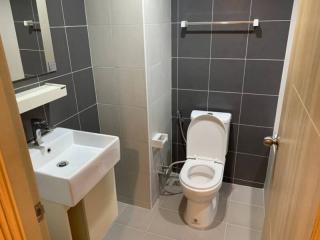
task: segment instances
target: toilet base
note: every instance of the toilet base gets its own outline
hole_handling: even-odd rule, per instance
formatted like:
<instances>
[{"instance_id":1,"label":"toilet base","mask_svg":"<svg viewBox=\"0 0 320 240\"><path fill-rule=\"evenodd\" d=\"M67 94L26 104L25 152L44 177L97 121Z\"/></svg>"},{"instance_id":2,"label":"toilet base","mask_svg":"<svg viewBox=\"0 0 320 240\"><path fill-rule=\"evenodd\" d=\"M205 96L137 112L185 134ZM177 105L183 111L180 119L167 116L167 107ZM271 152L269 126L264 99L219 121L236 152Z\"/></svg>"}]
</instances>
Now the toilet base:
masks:
<instances>
[{"instance_id":1,"label":"toilet base","mask_svg":"<svg viewBox=\"0 0 320 240\"><path fill-rule=\"evenodd\" d=\"M217 213L218 201L219 198L217 194L213 199L207 202L200 202L194 201L190 199L187 199L187 205L184 214L184 219L186 223L190 226L194 228L200 229L204 229L210 226L212 223Z\"/></svg>"}]
</instances>

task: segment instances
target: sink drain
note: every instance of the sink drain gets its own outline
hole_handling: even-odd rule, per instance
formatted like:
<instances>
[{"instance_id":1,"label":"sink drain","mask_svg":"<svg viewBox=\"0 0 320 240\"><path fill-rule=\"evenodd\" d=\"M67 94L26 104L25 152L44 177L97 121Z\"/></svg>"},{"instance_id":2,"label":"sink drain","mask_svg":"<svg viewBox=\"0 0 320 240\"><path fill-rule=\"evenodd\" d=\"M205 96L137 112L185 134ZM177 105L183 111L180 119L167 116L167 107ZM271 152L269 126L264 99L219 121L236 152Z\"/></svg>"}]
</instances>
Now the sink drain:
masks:
<instances>
[{"instance_id":1,"label":"sink drain","mask_svg":"<svg viewBox=\"0 0 320 240\"><path fill-rule=\"evenodd\" d=\"M57 167L60 167L61 168L66 166L70 163L67 161L62 161L58 163L57 162Z\"/></svg>"}]
</instances>

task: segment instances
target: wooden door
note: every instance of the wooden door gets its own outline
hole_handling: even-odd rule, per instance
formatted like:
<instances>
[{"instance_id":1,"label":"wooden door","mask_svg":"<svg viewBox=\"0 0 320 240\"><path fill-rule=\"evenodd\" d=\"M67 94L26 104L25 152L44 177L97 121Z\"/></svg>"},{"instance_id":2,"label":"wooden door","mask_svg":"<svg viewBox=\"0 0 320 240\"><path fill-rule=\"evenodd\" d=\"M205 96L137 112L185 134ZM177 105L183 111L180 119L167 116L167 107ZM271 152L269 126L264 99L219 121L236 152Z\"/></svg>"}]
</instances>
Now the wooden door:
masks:
<instances>
[{"instance_id":1,"label":"wooden door","mask_svg":"<svg viewBox=\"0 0 320 240\"><path fill-rule=\"evenodd\" d=\"M290 63L287 83L279 130L280 142L276 159L275 166L270 188L270 196L267 200L266 219L264 229L264 239L273 240L298 240L319 239L319 233L318 229L320 220L317 216L318 210L320 206L320 23L319 19L320 7L320 0L300 1L297 24L294 36L294 43Z\"/></svg>"},{"instance_id":2,"label":"wooden door","mask_svg":"<svg viewBox=\"0 0 320 240\"><path fill-rule=\"evenodd\" d=\"M45 220L38 222L35 212L34 206L40 201L36 186L34 174L27 148L21 121L16 102L14 92L10 78L1 39L0 37L0 239L11 240L32 240L49 239L47 227Z\"/></svg>"}]
</instances>

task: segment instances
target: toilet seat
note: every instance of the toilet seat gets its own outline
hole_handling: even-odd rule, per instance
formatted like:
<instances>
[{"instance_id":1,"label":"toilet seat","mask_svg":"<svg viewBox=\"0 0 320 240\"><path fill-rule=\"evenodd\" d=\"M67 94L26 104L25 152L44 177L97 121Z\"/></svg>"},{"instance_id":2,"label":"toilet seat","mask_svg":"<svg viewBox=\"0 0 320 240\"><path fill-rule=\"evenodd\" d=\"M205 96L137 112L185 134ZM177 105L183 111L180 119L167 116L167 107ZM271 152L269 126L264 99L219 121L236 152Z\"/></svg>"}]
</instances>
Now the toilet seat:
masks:
<instances>
[{"instance_id":1,"label":"toilet seat","mask_svg":"<svg viewBox=\"0 0 320 240\"><path fill-rule=\"evenodd\" d=\"M188 159L185 163L181 171L179 176L181 183L195 191L202 191L211 190L219 186L222 182L224 168L223 164L217 162L213 160L193 159Z\"/></svg>"}]
</instances>

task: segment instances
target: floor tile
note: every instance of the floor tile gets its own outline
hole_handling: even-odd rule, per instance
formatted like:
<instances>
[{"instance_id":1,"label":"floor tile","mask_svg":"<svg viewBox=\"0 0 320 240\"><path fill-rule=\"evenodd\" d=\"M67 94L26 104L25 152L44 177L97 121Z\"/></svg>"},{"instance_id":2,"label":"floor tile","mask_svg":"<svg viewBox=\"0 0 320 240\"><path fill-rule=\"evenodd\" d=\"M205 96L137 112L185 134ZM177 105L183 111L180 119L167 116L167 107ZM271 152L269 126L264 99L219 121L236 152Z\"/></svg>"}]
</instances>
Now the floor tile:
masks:
<instances>
[{"instance_id":1,"label":"floor tile","mask_svg":"<svg viewBox=\"0 0 320 240\"><path fill-rule=\"evenodd\" d=\"M264 206L264 193L263 189L250 187L246 186L238 185L234 185L230 198L231 201L234 201L244 203L251 205Z\"/></svg>"},{"instance_id":2,"label":"floor tile","mask_svg":"<svg viewBox=\"0 0 320 240\"><path fill-rule=\"evenodd\" d=\"M130 226L145 231L149 226L151 221L152 215L152 211L148 209L137 207L132 205L128 205L118 217L116 221L117 223Z\"/></svg>"},{"instance_id":3,"label":"floor tile","mask_svg":"<svg viewBox=\"0 0 320 240\"><path fill-rule=\"evenodd\" d=\"M139 240L143 239L143 238L145 234L144 232L124 225L117 224L115 223L109 231L107 235L104 239L105 240Z\"/></svg>"},{"instance_id":4,"label":"floor tile","mask_svg":"<svg viewBox=\"0 0 320 240\"><path fill-rule=\"evenodd\" d=\"M121 213L125 210L127 206L130 206L128 204L118 201L118 216L122 214Z\"/></svg>"},{"instance_id":5,"label":"floor tile","mask_svg":"<svg viewBox=\"0 0 320 240\"><path fill-rule=\"evenodd\" d=\"M160 203L159 203L161 208L169 209L174 211L178 211L184 197L183 198L183 194L178 194L176 195L160 196Z\"/></svg>"},{"instance_id":6,"label":"floor tile","mask_svg":"<svg viewBox=\"0 0 320 240\"><path fill-rule=\"evenodd\" d=\"M227 226L225 240L260 240L262 236L260 235L262 235L260 231L256 231L248 228L231 225L227 224Z\"/></svg>"},{"instance_id":7,"label":"floor tile","mask_svg":"<svg viewBox=\"0 0 320 240\"><path fill-rule=\"evenodd\" d=\"M143 240L176 240L172 238L166 238L168 237L161 236L154 234L150 233L146 233L144 236Z\"/></svg>"},{"instance_id":8,"label":"floor tile","mask_svg":"<svg viewBox=\"0 0 320 240\"><path fill-rule=\"evenodd\" d=\"M252 206L245 204L234 202L228 202L227 205L226 212L225 221L232 224L252 228L257 230L261 230L263 226L264 218L264 207Z\"/></svg>"},{"instance_id":9,"label":"floor tile","mask_svg":"<svg viewBox=\"0 0 320 240\"><path fill-rule=\"evenodd\" d=\"M195 239L199 240L220 239L224 239L224 234L226 225L223 223L214 223L211 229L205 230L200 230L194 229L186 225L183 221L181 217L178 212L171 211L166 209L157 208L154 213L154 217L152 221L151 225L148 231L149 232L164 236L178 240L195 240Z\"/></svg>"}]
</instances>

